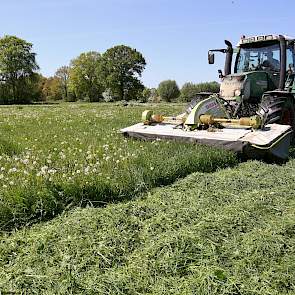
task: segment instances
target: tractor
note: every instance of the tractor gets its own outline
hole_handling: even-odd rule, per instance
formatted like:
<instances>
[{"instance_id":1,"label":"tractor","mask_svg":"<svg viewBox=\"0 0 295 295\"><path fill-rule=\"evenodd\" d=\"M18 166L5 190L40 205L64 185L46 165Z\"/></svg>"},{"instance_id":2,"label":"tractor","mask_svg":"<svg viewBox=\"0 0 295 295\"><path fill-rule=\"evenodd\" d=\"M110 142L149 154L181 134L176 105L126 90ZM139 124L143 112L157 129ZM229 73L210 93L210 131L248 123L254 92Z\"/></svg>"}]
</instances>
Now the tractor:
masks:
<instances>
[{"instance_id":1,"label":"tractor","mask_svg":"<svg viewBox=\"0 0 295 295\"><path fill-rule=\"evenodd\" d=\"M214 52L221 52L226 54L224 72L218 70L221 80L219 98L223 101L229 115L233 118L238 117L251 116L257 113L263 117L266 124L276 123L280 124L289 125L295 130L295 83L294 79L295 75L295 38L281 35L261 35L263 36L246 37L242 36L236 48L233 48L232 44L226 40L226 49L217 49L209 50L208 55L208 60L209 64L214 64ZM294 133L291 141L294 142Z\"/></svg>"},{"instance_id":2,"label":"tractor","mask_svg":"<svg viewBox=\"0 0 295 295\"><path fill-rule=\"evenodd\" d=\"M218 49L212 49L208 51L208 64L214 64L216 51L226 54L224 71L218 70L221 81L219 93L201 93L189 104L184 113L174 117L168 117L161 114L155 114L149 110L144 111L142 115L142 122L120 130L125 135L142 139L164 139L181 140L226 148L245 155L250 158L273 157L281 159L287 159L290 144L295 142L295 72L294 68L295 60L295 38L281 35L258 35L260 36L248 37L242 36L235 49L230 41L225 40L226 48Z\"/></svg>"}]
</instances>

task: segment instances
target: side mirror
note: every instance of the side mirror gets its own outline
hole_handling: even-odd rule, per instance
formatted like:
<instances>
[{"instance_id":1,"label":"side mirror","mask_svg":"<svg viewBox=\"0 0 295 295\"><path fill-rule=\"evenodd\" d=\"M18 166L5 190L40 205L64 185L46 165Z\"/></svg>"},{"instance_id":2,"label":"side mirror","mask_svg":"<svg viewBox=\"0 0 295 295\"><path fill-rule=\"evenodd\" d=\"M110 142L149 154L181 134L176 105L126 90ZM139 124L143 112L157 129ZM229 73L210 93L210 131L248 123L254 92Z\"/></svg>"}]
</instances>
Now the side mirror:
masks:
<instances>
[{"instance_id":1,"label":"side mirror","mask_svg":"<svg viewBox=\"0 0 295 295\"><path fill-rule=\"evenodd\" d=\"M215 60L215 56L214 53L213 53L209 51L208 54L208 63L210 64L214 64Z\"/></svg>"}]
</instances>

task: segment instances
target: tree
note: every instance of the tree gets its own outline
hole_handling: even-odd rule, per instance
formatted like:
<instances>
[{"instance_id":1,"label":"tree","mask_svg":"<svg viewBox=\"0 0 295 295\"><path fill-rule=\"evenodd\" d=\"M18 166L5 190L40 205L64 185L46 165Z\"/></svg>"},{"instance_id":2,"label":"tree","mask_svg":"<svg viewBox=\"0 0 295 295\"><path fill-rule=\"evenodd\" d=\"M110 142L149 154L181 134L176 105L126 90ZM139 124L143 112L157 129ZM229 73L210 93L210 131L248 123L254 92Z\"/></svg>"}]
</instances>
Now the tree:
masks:
<instances>
[{"instance_id":1,"label":"tree","mask_svg":"<svg viewBox=\"0 0 295 295\"><path fill-rule=\"evenodd\" d=\"M161 99L165 101L170 102L174 99L178 98L180 94L179 88L175 80L165 80L160 83L158 87L158 94L160 95Z\"/></svg>"},{"instance_id":2,"label":"tree","mask_svg":"<svg viewBox=\"0 0 295 295\"><path fill-rule=\"evenodd\" d=\"M36 54L32 52L32 44L15 36L7 36L7 35L0 39L0 79L3 84L2 87L5 88L5 97L2 97L4 103L20 103L29 102L31 98L29 89L33 86L36 79L36 72L39 68L35 58Z\"/></svg>"},{"instance_id":3,"label":"tree","mask_svg":"<svg viewBox=\"0 0 295 295\"><path fill-rule=\"evenodd\" d=\"M144 58L142 54L134 49L124 45L120 45L109 49L102 55L102 61L101 66L99 70L103 81L106 88L109 88L112 92L117 100L129 100L133 98L136 98L138 94L145 88L139 79L145 67L146 63Z\"/></svg>"},{"instance_id":4,"label":"tree","mask_svg":"<svg viewBox=\"0 0 295 295\"><path fill-rule=\"evenodd\" d=\"M146 87L145 87L141 93L140 97L140 101L143 102L148 102L149 98L150 100L151 94L151 89Z\"/></svg>"},{"instance_id":5,"label":"tree","mask_svg":"<svg viewBox=\"0 0 295 295\"><path fill-rule=\"evenodd\" d=\"M181 93L179 97L180 100L183 101L188 102L194 99L197 95L199 91L198 87L196 87L196 85L190 82L186 82L181 89Z\"/></svg>"},{"instance_id":6,"label":"tree","mask_svg":"<svg viewBox=\"0 0 295 295\"><path fill-rule=\"evenodd\" d=\"M220 89L220 84L218 82L214 81L212 82L205 82L196 84L196 86L198 90L198 92L207 92L218 93Z\"/></svg>"},{"instance_id":7,"label":"tree","mask_svg":"<svg viewBox=\"0 0 295 295\"><path fill-rule=\"evenodd\" d=\"M91 101L98 101L102 99L102 93L104 89L102 83L100 79L99 72L101 57L100 53L93 51L80 54L77 58L72 60L70 65L69 78L69 84L70 90L72 90L78 99L85 99Z\"/></svg>"},{"instance_id":8,"label":"tree","mask_svg":"<svg viewBox=\"0 0 295 295\"><path fill-rule=\"evenodd\" d=\"M210 92L215 93L219 92L220 85L218 84L220 83L213 81L215 82L207 82L196 84L194 84L190 82L184 84L181 90L181 94L179 98L182 101L188 102L199 96L197 95L201 92Z\"/></svg>"},{"instance_id":9,"label":"tree","mask_svg":"<svg viewBox=\"0 0 295 295\"><path fill-rule=\"evenodd\" d=\"M58 77L54 76L56 77L52 77L46 78L46 79L43 85L42 91L42 95L44 100L61 100L62 98L62 88L61 81Z\"/></svg>"},{"instance_id":10,"label":"tree","mask_svg":"<svg viewBox=\"0 0 295 295\"><path fill-rule=\"evenodd\" d=\"M62 89L62 97L67 100L68 98L68 93L69 75L69 71L71 69L67 66L63 66L56 70L55 77L57 77L60 81L60 85Z\"/></svg>"}]
</instances>

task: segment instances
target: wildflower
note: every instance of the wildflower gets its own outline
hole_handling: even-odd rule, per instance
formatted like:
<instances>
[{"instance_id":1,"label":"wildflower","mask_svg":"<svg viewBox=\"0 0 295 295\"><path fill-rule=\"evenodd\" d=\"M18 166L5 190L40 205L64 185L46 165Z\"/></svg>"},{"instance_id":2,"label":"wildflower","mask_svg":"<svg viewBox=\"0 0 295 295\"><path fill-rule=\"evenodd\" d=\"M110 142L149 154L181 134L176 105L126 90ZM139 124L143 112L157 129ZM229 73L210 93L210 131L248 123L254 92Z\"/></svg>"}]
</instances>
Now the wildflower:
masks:
<instances>
[{"instance_id":1,"label":"wildflower","mask_svg":"<svg viewBox=\"0 0 295 295\"><path fill-rule=\"evenodd\" d=\"M24 162L22 163L26 165L30 162L29 161L28 159L25 159L21 162Z\"/></svg>"}]
</instances>

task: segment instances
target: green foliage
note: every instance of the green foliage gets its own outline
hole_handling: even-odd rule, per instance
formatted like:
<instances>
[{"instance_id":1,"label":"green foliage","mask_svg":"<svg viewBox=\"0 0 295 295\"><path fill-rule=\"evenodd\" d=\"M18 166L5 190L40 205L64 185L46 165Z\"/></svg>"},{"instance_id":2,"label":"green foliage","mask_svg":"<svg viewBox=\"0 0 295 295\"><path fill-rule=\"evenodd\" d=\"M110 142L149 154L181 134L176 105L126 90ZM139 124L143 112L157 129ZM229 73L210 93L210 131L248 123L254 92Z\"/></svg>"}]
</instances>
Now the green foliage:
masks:
<instances>
[{"instance_id":1,"label":"green foliage","mask_svg":"<svg viewBox=\"0 0 295 295\"><path fill-rule=\"evenodd\" d=\"M104 90L99 74L99 70L101 61L101 57L100 53L93 51L80 54L79 56L71 61L69 73L69 86L70 90L74 93L77 99L93 102L102 100L102 93Z\"/></svg>"},{"instance_id":2,"label":"green foliage","mask_svg":"<svg viewBox=\"0 0 295 295\"><path fill-rule=\"evenodd\" d=\"M60 79L57 77L48 77L50 78L46 78L42 88L42 94L45 100L51 101L52 100L61 100L62 98L62 87Z\"/></svg>"},{"instance_id":3,"label":"green foliage","mask_svg":"<svg viewBox=\"0 0 295 295\"><path fill-rule=\"evenodd\" d=\"M152 89L150 89L146 87L145 87L141 93L138 97L141 102L145 103L149 101L152 93L151 90Z\"/></svg>"},{"instance_id":4,"label":"green foliage","mask_svg":"<svg viewBox=\"0 0 295 295\"><path fill-rule=\"evenodd\" d=\"M194 84L190 82L184 84L181 90L181 93L179 99L181 101L188 102L197 97L199 92L208 92L217 93L219 92L219 88L220 86L218 82L212 81L214 82L208 82L196 84Z\"/></svg>"},{"instance_id":5,"label":"green foliage","mask_svg":"<svg viewBox=\"0 0 295 295\"><path fill-rule=\"evenodd\" d=\"M4 293L47 294L191 294L211 295L228 294L254 295L271 294L281 295L295 293L295 271L294 192L295 188L294 177L295 160L292 160L284 166L269 165L258 162L241 163L238 167L210 173L195 173L169 187L156 189L139 199L102 208L77 209L52 221L18 231L10 235L3 235L0 244L0 288Z\"/></svg>"},{"instance_id":6,"label":"green foliage","mask_svg":"<svg viewBox=\"0 0 295 295\"><path fill-rule=\"evenodd\" d=\"M200 92L196 84L194 84L190 82L186 83L185 83L181 89L181 93L179 99L181 101L189 102L196 98L198 93Z\"/></svg>"},{"instance_id":7,"label":"green foliage","mask_svg":"<svg viewBox=\"0 0 295 295\"><path fill-rule=\"evenodd\" d=\"M61 90L62 96L63 99L68 100L69 98L69 78L70 68L67 66L63 66L56 70L55 77L59 78Z\"/></svg>"},{"instance_id":8,"label":"green foliage","mask_svg":"<svg viewBox=\"0 0 295 295\"><path fill-rule=\"evenodd\" d=\"M150 102L155 103L159 103L161 99L159 95L158 90L155 88L151 88L150 90L151 94L149 100Z\"/></svg>"},{"instance_id":9,"label":"green foliage","mask_svg":"<svg viewBox=\"0 0 295 295\"><path fill-rule=\"evenodd\" d=\"M30 102L32 98L37 98L31 96L33 90L34 91L38 84L36 72L39 68L35 58L36 54L32 52L32 44L14 36L5 36L0 39L0 80L2 81L0 89L0 101L5 104L10 103L25 103Z\"/></svg>"},{"instance_id":10,"label":"green foliage","mask_svg":"<svg viewBox=\"0 0 295 295\"><path fill-rule=\"evenodd\" d=\"M145 67L146 63L144 58L141 53L136 50L124 45L120 45L109 49L102 55L102 61L101 66L98 71L104 82L105 88L110 89L114 96L114 100L125 100L136 99L137 97L142 91L144 87L138 77L140 77Z\"/></svg>"},{"instance_id":11,"label":"green foliage","mask_svg":"<svg viewBox=\"0 0 295 295\"><path fill-rule=\"evenodd\" d=\"M1 109L1 120L6 123L0 124L0 131L3 138L9 138L8 142L3 145L4 154L0 156L0 229L7 229L44 219L50 218L63 211L76 205L85 206L91 204L99 206L111 202L116 202L134 197L152 187L169 184L178 178L195 171L203 171L210 172L220 168L236 164L238 159L231 153L221 150L181 143L160 141L146 142L125 139L117 130L137 122L140 118L144 107L135 107L129 108L107 104L94 105L80 104L67 104L65 105L27 107L20 109L6 107ZM169 113L179 112L182 106L163 106L158 110L163 112L163 108Z\"/></svg>"},{"instance_id":12,"label":"green foliage","mask_svg":"<svg viewBox=\"0 0 295 295\"><path fill-rule=\"evenodd\" d=\"M159 85L157 90L159 95L163 101L170 102L178 98L180 94L179 88L175 80L166 80L166 81L162 81Z\"/></svg>"}]
</instances>

